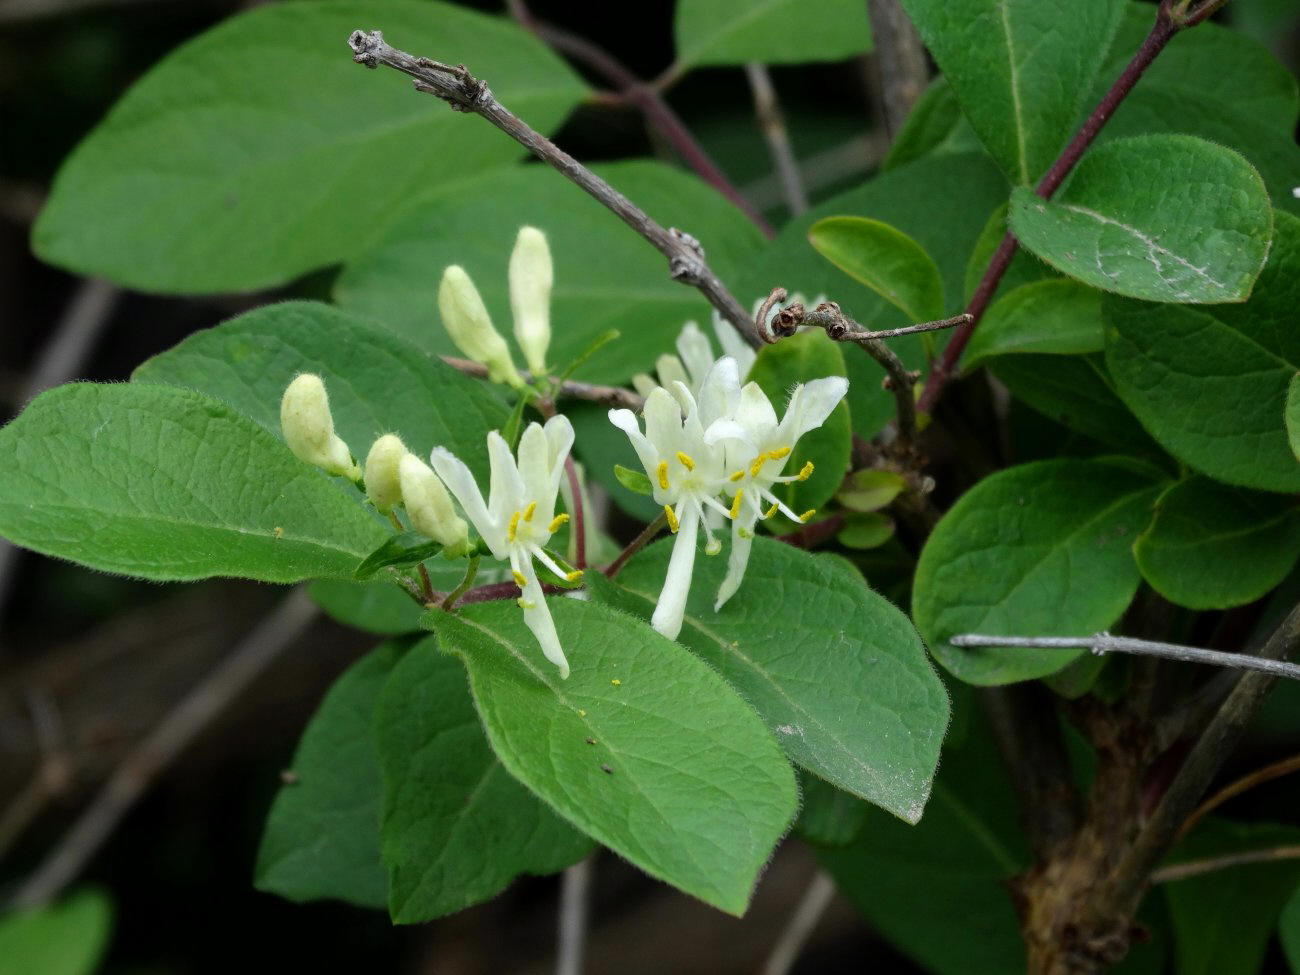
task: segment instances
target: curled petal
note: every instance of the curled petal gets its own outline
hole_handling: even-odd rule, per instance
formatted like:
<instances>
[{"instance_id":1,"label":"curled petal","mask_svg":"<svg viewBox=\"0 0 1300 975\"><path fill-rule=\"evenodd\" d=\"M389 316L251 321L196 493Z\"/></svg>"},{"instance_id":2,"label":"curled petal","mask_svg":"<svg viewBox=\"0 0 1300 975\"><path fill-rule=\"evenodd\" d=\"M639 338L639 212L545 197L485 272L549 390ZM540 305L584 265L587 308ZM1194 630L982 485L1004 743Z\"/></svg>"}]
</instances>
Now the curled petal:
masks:
<instances>
[{"instance_id":1,"label":"curled petal","mask_svg":"<svg viewBox=\"0 0 1300 975\"><path fill-rule=\"evenodd\" d=\"M651 620L652 627L667 638L675 640L680 631L692 577L699 522L699 513L693 505L686 507L682 514L663 587Z\"/></svg>"},{"instance_id":2,"label":"curled petal","mask_svg":"<svg viewBox=\"0 0 1300 975\"><path fill-rule=\"evenodd\" d=\"M804 434L822 425L847 392L848 379L838 376L831 376L817 379L798 386L794 389L780 426L781 439L791 445Z\"/></svg>"},{"instance_id":3,"label":"curled petal","mask_svg":"<svg viewBox=\"0 0 1300 975\"><path fill-rule=\"evenodd\" d=\"M524 578L525 583L522 587L521 604L523 608L524 621L537 640L547 660L558 668L561 679L568 679L570 668L560 643L542 588L530 559L511 557L512 568Z\"/></svg>"},{"instance_id":4,"label":"curled petal","mask_svg":"<svg viewBox=\"0 0 1300 975\"><path fill-rule=\"evenodd\" d=\"M693 320L685 324L676 342L677 353L689 376L691 387L697 389L704 380L714 361L713 351L708 339Z\"/></svg>"},{"instance_id":5,"label":"curled petal","mask_svg":"<svg viewBox=\"0 0 1300 975\"><path fill-rule=\"evenodd\" d=\"M740 393L738 366L734 359L724 356L712 365L699 389L696 399L701 424L706 427L718 419L731 416L737 407Z\"/></svg>"},{"instance_id":6,"label":"curled petal","mask_svg":"<svg viewBox=\"0 0 1300 975\"><path fill-rule=\"evenodd\" d=\"M720 586L714 605L715 612L725 604L738 589L743 579L751 551L756 516L752 513L742 515L733 522L732 540L728 558L728 566L726 574Z\"/></svg>"},{"instance_id":7,"label":"curled petal","mask_svg":"<svg viewBox=\"0 0 1300 975\"><path fill-rule=\"evenodd\" d=\"M431 453L430 462L437 475L455 497L471 522L497 558L506 558L505 525L493 519L472 474L464 463L443 447L435 447Z\"/></svg>"},{"instance_id":8,"label":"curled petal","mask_svg":"<svg viewBox=\"0 0 1300 975\"><path fill-rule=\"evenodd\" d=\"M660 457L658 450L642 432L634 414L629 409L611 409L608 413L610 421L627 435L647 474L653 480Z\"/></svg>"},{"instance_id":9,"label":"curled petal","mask_svg":"<svg viewBox=\"0 0 1300 975\"><path fill-rule=\"evenodd\" d=\"M514 456L504 438L495 430L488 433L487 446L490 464L490 478L488 506L493 518L504 525L512 513L521 507L524 499L524 486Z\"/></svg>"}]
</instances>

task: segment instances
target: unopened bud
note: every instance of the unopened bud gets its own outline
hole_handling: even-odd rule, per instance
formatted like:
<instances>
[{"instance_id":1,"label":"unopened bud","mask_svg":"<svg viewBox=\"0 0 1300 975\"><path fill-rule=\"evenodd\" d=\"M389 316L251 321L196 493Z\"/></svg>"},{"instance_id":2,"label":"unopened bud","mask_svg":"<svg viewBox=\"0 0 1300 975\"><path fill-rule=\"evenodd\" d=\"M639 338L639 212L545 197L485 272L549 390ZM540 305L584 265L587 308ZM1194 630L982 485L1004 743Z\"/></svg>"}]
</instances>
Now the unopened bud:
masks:
<instances>
[{"instance_id":1,"label":"unopened bud","mask_svg":"<svg viewBox=\"0 0 1300 975\"><path fill-rule=\"evenodd\" d=\"M414 530L441 543L448 558L458 556L468 551L468 529L465 521L457 515L447 490L432 469L413 454L406 453L399 462L399 477L402 500Z\"/></svg>"},{"instance_id":2,"label":"unopened bud","mask_svg":"<svg viewBox=\"0 0 1300 975\"><path fill-rule=\"evenodd\" d=\"M533 227L525 226L519 231L509 266L509 284L515 336L530 369L536 377L546 372L546 355L551 336L549 316L550 299L553 282L553 265L545 234Z\"/></svg>"},{"instance_id":3,"label":"unopened bud","mask_svg":"<svg viewBox=\"0 0 1300 975\"><path fill-rule=\"evenodd\" d=\"M514 365L505 341L494 327L480 295L469 276L461 266L451 265L444 271L438 294L438 305L444 326L455 344L467 357L488 367L489 377L492 381L506 383L517 388L522 386L523 382Z\"/></svg>"},{"instance_id":4,"label":"unopened bud","mask_svg":"<svg viewBox=\"0 0 1300 975\"><path fill-rule=\"evenodd\" d=\"M286 443L295 456L307 463L317 466L329 474L343 476L355 482L362 474L353 460L347 445L335 434L326 391L321 378L314 374L304 373L295 377L286 389L281 403L281 428Z\"/></svg>"},{"instance_id":5,"label":"unopened bud","mask_svg":"<svg viewBox=\"0 0 1300 975\"><path fill-rule=\"evenodd\" d=\"M402 500L399 471L400 461L407 451L400 438L393 434L385 434L374 441L365 461L364 474L366 494L379 512L386 515Z\"/></svg>"}]
</instances>

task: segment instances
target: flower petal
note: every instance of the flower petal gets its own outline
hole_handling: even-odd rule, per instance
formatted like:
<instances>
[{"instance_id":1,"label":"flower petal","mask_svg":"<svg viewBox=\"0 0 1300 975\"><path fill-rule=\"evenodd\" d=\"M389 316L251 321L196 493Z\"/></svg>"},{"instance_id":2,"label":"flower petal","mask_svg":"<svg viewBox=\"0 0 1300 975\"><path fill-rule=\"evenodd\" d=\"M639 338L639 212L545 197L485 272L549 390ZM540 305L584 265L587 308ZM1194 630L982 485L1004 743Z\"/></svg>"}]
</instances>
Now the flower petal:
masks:
<instances>
[{"instance_id":1,"label":"flower petal","mask_svg":"<svg viewBox=\"0 0 1300 975\"><path fill-rule=\"evenodd\" d=\"M712 314L712 327L725 356L729 356L736 361L740 378L747 376L756 358L756 352L748 344L736 328L727 321L715 310Z\"/></svg>"},{"instance_id":2,"label":"flower petal","mask_svg":"<svg viewBox=\"0 0 1300 975\"><path fill-rule=\"evenodd\" d=\"M542 588L530 559L526 557L516 559L512 557L512 567L526 579L521 594L524 621L537 640L545 657L558 668L561 679L568 679L570 668L559 640Z\"/></svg>"},{"instance_id":3,"label":"flower petal","mask_svg":"<svg viewBox=\"0 0 1300 975\"><path fill-rule=\"evenodd\" d=\"M716 420L731 416L737 408L740 394L740 387L737 362L729 357L724 357L714 362L699 389L697 397L699 416L702 426L707 427Z\"/></svg>"},{"instance_id":4,"label":"flower petal","mask_svg":"<svg viewBox=\"0 0 1300 975\"><path fill-rule=\"evenodd\" d=\"M680 631L692 577L699 523L699 515L695 505L688 505L683 511L663 586L651 620L652 627L667 638L675 640Z\"/></svg>"},{"instance_id":5,"label":"flower petal","mask_svg":"<svg viewBox=\"0 0 1300 975\"><path fill-rule=\"evenodd\" d=\"M847 392L848 379L838 376L828 376L795 387L780 426L781 439L791 446L805 433L822 425Z\"/></svg>"},{"instance_id":6,"label":"flower petal","mask_svg":"<svg viewBox=\"0 0 1300 975\"><path fill-rule=\"evenodd\" d=\"M497 558L505 558L505 526L492 519L473 475L465 464L444 447L435 447L430 456L431 465L441 480L456 498L466 515Z\"/></svg>"},{"instance_id":7,"label":"flower petal","mask_svg":"<svg viewBox=\"0 0 1300 975\"><path fill-rule=\"evenodd\" d=\"M515 459L508 445L498 432L494 430L487 435L487 446L490 464L490 484L488 507L494 519L504 526L513 512L521 507L524 501L524 488Z\"/></svg>"},{"instance_id":8,"label":"flower petal","mask_svg":"<svg viewBox=\"0 0 1300 975\"><path fill-rule=\"evenodd\" d=\"M640 426L633 413L627 409L611 409L608 413L609 420L628 436L647 474L653 481L656 468L660 459L660 455L657 449L641 431Z\"/></svg>"},{"instance_id":9,"label":"flower petal","mask_svg":"<svg viewBox=\"0 0 1300 975\"><path fill-rule=\"evenodd\" d=\"M676 342L676 348L680 359L689 375L689 385L694 389L698 389L714 363L713 351L708 339L693 320L685 324Z\"/></svg>"},{"instance_id":10,"label":"flower petal","mask_svg":"<svg viewBox=\"0 0 1300 975\"><path fill-rule=\"evenodd\" d=\"M743 579L751 551L756 515L752 513L743 514L733 522L732 541L728 559L728 569L717 595L714 607L716 613L738 589Z\"/></svg>"}]
</instances>

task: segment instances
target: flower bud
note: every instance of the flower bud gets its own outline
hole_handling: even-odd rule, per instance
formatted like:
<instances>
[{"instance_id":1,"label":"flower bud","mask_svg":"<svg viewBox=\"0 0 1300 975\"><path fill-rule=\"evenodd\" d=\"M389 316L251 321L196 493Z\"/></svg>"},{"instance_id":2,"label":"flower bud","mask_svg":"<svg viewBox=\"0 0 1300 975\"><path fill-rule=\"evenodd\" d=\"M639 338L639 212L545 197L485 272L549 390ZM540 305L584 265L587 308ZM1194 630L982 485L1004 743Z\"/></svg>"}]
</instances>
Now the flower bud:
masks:
<instances>
[{"instance_id":1,"label":"flower bud","mask_svg":"<svg viewBox=\"0 0 1300 975\"><path fill-rule=\"evenodd\" d=\"M321 378L314 374L304 373L295 377L286 389L281 403L281 427L284 438L291 451L300 459L333 475L343 476L355 482L362 474L353 460L347 445L335 434L326 391Z\"/></svg>"},{"instance_id":2,"label":"flower bud","mask_svg":"<svg viewBox=\"0 0 1300 975\"><path fill-rule=\"evenodd\" d=\"M432 469L413 454L407 453L401 457L398 468L402 500L414 530L441 543L444 547L444 554L451 558L468 552L468 531L466 522L457 515L447 490Z\"/></svg>"},{"instance_id":3,"label":"flower bud","mask_svg":"<svg viewBox=\"0 0 1300 975\"><path fill-rule=\"evenodd\" d=\"M533 227L525 226L519 231L509 266L509 282L515 337L534 376L544 375L546 371L546 355L551 336L549 317L549 309L553 278L553 265L546 237L541 231Z\"/></svg>"},{"instance_id":4,"label":"flower bud","mask_svg":"<svg viewBox=\"0 0 1300 975\"><path fill-rule=\"evenodd\" d=\"M374 441L367 456L364 471L365 488L367 496L381 514L387 515L402 499L399 474L400 461L407 451L400 438L393 434L385 434Z\"/></svg>"},{"instance_id":5,"label":"flower bud","mask_svg":"<svg viewBox=\"0 0 1300 975\"><path fill-rule=\"evenodd\" d=\"M444 271L438 294L438 305L445 328L455 344L467 357L488 367L489 377L493 382L502 382L518 388L524 384L514 365L505 341L493 326L487 310L474 284L463 268L452 264Z\"/></svg>"}]
</instances>

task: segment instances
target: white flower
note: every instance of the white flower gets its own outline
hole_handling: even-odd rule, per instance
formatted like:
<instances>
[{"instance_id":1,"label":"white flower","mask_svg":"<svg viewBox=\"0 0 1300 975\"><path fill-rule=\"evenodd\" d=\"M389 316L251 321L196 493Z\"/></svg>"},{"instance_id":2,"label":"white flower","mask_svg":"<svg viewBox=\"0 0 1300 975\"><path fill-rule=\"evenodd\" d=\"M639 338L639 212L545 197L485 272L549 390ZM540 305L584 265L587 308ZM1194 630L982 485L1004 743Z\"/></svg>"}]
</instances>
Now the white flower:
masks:
<instances>
[{"instance_id":1,"label":"white flower","mask_svg":"<svg viewBox=\"0 0 1300 975\"><path fill-rule=\"evenodd\" d=\"M284 392L281 405L281 428L286 443L296 457L333 475L343 476L354 482L361 478L361 471L354 461L345 442L335 434L327 393L320 376L304 372L294 378Z\"/></svg>"},{"instance_id":2,"label":"white flower","mask_svg":"<svg viewBox=\"0 0 1300 975\"><path fill-rule=\"evenodd\" d=\"M728 570L719 590L714 610L720 608L738 589L748 562L756 522L779 511L795 522L804 523L814 512L795 513L771 491L774 484L805 480L813 471L809 461L798 473L788 476L782 474L793 448L802 435L822 425L847 392L848 380L833 375L794 387L784 416L779 422L769 400L756 383L749 383L741 390L735 414L715 421L706 431L705 440L714 445L725 445L732 503L728 512L733 528Z\"/></svg>"},{"instance_id":3,"label":"white flower","mask_svg":"<svg viewBox=\"0 0 1300 975\"><path fill-rule=\"evenodd\" d=\"M467 466L443 447L435 448L430 456L434 470L454 495L495 558L509 561L513 578L523 591L519 601L525 621L548 659L559 668L561 678L568 678L569 666L562 649L533 564L534 558L559 576L575 582L582 573L563 569L544 549L552 534L569 519L567 514L554 515L555 502L566 460L575 435L568 419L561 415L549 419L544 426L532 422L521 436L516 461L504 439L495 431L488 434L487 443L491 468L489 497L486 502Z\"/></svg>"},{"instance_id":4,"label":"white flower","mask_svg":"<svg viewBox=\"0 0 1300 975\"><path fill-rule=\"evenodd\" d=\"M520 229L510 260L508 276L515 337L535 378L546 374L546 355L551 336L549 313L550 298L553 282L553 265L545 234L535 228L526 226Z\"/></svg>"},{"instance_id":5,"label":"white flower","mask_svg":"<svg viewBox=\"0 0 1300 975\"><path fill-rule=\"evenodd\" d=\"M707 534L706 554L717 554L721 545L713 535L707 515L710 510L726 518L727 510L717 497L727 483L726 450L722 445L707 442L704 430L734 413L740 393L736 362L726 356L714 363L701 384L698 398L680 381L673 382L671 391L660 386L650 391L643 410L644 434L630 409L610 410L610 421L628 435L651 481L655 502L663 506L670 530L677 534L662 590L650 623L657 631L673 640L679 634L693 571L696 543L701 522Z\"/></svg>"},{"instance_id":6,"label":"white flower","mask_svg":"<svg viewBox=\"0 0 1300 975\"><path fill-rule=\"evenodd\" d=\"M490 381L505 383L517 388L524 384L516 369L505 341L492 324L489 314L476 287L466 271L458 265L451 265L445 269L440 285L437 300L444 327L458 348L469 358L487 366Z\"/></svg>"},{"instance_id":7,"label":"white flower","mask_svg":"<svg viewBox=\"0 0 1300 975\"><path fill-rule=\"evenodd\" d=\"M676 341L677 355L665 354L658 357L655 363L657 378L646 374L636 374L632 380L633 386L643 397L657 386L671 389L674 382L682 382L694 395L698 396L704 381L717 360L710 341L694 321L688 321L683 327ZM756 353L741 337L738 332L715 311L713 315L713 328L725 355L736 363L739 377L746 376L756 357Z\"/></svg>"}]
</instances>

